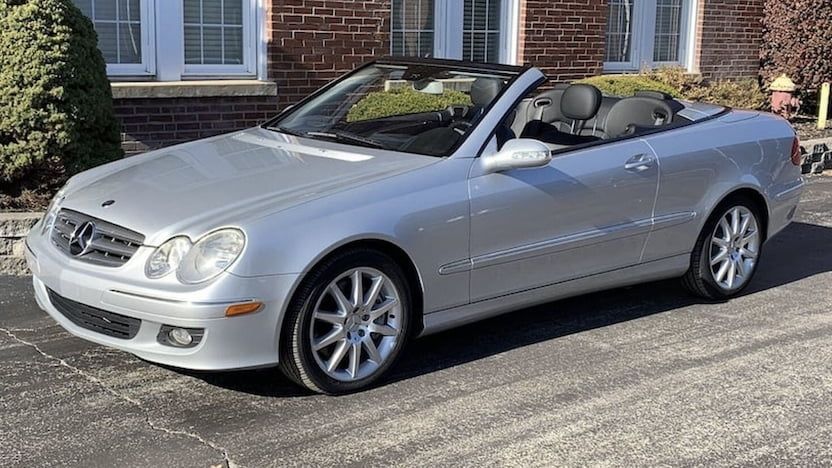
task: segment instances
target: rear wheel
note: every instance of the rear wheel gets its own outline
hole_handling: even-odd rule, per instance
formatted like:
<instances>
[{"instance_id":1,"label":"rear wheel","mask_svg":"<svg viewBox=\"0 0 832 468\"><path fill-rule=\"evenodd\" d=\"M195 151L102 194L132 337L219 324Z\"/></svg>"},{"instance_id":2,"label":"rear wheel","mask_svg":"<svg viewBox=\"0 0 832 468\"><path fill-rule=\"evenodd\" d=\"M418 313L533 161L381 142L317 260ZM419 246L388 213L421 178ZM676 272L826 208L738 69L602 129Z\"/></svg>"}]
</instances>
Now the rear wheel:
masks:
<instances>
[{"instance_id":1,"label":"rear wheel","mask_svg":"<svg viewBox=\"0 0 832 468\"><path fill-rule=\"evenodd\" d=\"M401 268L388 256L374 250L352 250L337 255L315 268L304 282L287 312L282 335L280 365L285 374L298 383L314 391L331 394L345 393L362 389L379 379L394 364L406 341L411 314L410 292Z\"/></svg>"},{"instance_id":2,"label":"rear wheel","mask_svg":"<svg viewBox=\"0 0 832 468\"><path fill-rule=\"evenodd\" d=\"M683 284L694 294L710 299L724 299L737 295L748 285L756 271L761 252L763 240L760 218L756 204L744 197L738 197L721 204L706 224L698 239L692 255L691 267L683 278Z\"/></svg>"}]
</instances>

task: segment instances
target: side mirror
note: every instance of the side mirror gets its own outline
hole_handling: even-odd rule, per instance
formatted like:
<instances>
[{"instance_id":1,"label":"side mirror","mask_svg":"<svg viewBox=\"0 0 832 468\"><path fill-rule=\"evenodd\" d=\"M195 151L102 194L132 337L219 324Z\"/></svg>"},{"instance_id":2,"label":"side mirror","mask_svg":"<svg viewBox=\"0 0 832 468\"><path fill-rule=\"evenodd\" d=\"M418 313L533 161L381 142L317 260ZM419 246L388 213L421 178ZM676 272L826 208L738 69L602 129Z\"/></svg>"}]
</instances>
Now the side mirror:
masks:
<instances>
[{"instance_id":1,"label":"side mirror","mask_svg":"<svg viewBox=\"0 0 832 468\"><path fill-rule=\"evenodd\" d=\"M502 149L492 155L483 157L483 161L484 169L489 173L505 171L515 169L533 168L545 166L552 160L551 152L548 146L538 140L530 139L518 138L509 140L503 145Z\"/></svg>"}]
</instances>

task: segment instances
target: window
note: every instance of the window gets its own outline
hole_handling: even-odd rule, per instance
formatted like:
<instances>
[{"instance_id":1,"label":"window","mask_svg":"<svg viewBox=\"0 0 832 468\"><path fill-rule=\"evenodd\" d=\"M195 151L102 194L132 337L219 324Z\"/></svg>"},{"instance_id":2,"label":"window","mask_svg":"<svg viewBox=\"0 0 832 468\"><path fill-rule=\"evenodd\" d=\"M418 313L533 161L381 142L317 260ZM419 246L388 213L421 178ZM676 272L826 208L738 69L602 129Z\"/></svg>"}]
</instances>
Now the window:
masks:
<instances>
[{"instance_id":1,"label":"window","mask_svg":"<svg viewBox=\"0 0 832 468\"><path fill-rule=\"evenodd\" d=\"M694 0L610 0L606 33L605 62L605 69L612 71L635 71L645 67L674 64L687 66L687 59L691 56L689 48L693 43L688 38L692 23L690 16L695 9L692 4Z\"/></svg>"},{"instance_id":2,"label":"window","mask_svg":"<svg viewBox=\"0 0 832 468\"><path fill-rule=\"evenodd\" d=\"M610 0L606 36L605 62L631 62L632 23L634 0Z\"/></svg>"},{"instance_id":3,"label":"window","mask_svg":"<svg viewBox=\"0 0 832 468\"><path fill-rule=\"evenodd\" d=\"M511 63L515 60L517 21L519 14L518 0L392 0L391 54L395 55L452 58L462 59L477 62L494 62Z\"/></svg>"},{"instance_id":4,"label":"window","mask_svg":"<svg viewBox=\"0 0 832 468\"><path fill-rule=\"evenodd\" d=\"M98 36L98 43L107 64L109 74L144 74L152 71L152 52L147 49L152 49L152 42L148 28L151 22L149 17L151 13L150 2L139 0L74 0L79 9L92 20Z\"/></svg>"},{"instance_id":5,"label":"window","mask_svg":"<svg viewBox=\"0 0 832 468\"><path fill-rule=\"evenodd\" d=\"M463 48L463 59L478 62L498 62L500 58L501 12L501 0L464 0Z\"/></svg>"},{"instance_id":6,"label":"window","mask_svg":"<svg viewBox=\"0 0 832 468\"><path fill-rule=\"evenodd\" d=\"M393 55L428 57L434 56L434 13L435 5L434 0L393 0L392 9L392 31L391 46Z\"/></svg>"},{"instance_id":7,"label":"window","mask_svg":"<svg viewBox=\"0 0 832 468\"><path fill-rule=\"evenodd\" d=\"M184 0L184 57L186 74L244 74L253 72L248 66L253 59L246 56L246 51L252 50L251 43L254 39L251 33L255 29L247 19L248 11L246 4L252 2L244 0Z\"/></svg>"},{"instance_id":8,"label":"window","mask_svg":"<svg viewBox=\"0 0 832 468\"><path fill-rule=\"evenodd\" d=\"M109 76L155 77L165 80L177 80L184 76L225 78L257 75L258 27L259 9L257 0L182 0L178 2L167 0L72 0L92 20L99 37L99 46L107 63Z\"/></svg>"},{"instance_id":9,"label":"window","mask_svg":"<svg viewBox=\"0 0 832 468\"><path fill-rule=\"evenodd\" d=\"M678 62L680 57L679 50L681 32L682 6L682 0L657 0L656 13L656 24L655 33L653 62Z\"/></svg>"}]
</instances>

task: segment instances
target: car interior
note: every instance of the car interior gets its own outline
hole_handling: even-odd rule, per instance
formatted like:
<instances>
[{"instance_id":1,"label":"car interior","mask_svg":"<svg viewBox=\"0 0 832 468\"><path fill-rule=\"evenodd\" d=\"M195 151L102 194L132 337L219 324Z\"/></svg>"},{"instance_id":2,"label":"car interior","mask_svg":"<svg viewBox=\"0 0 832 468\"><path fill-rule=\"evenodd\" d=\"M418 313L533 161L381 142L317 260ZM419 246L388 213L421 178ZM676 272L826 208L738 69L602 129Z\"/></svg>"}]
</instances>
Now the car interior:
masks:
<instances>
[{"instance_id":1,"label":"car interior","mask_svg":"<svg viewBox=\"0 0 832 468\"><path fill-rule=\"evenodd\" d=\"M676 113L685 107L669 95L656 91L640 91L631 97L604 96L597 87L587 84L559 84L554 87L522 100L495 132L499 147L512 138L527 138L539 140L554 150L631 135L636 135L661 127L682 125L691 122ZM413 134L401 142L400 151L437 155L448 153L501 91L505 82L491 78L479 78L473 82L470 92L472 106L452 106L444 111L426 114ZM398 118L413 125L414 114ZM382 140L384 132L391 136L389 127L373 137ZM391 132L401 139L403 127ZM396 117L383 119L388 126ZM423 130L427 122L433 128ZM360 127L370 123L355 125Z\"/></svg>"},{"instance_id":2,"label":"car interior","mask_svg":"<svg viewBox=\"0 0 832 468\"><path fill-rule=\"evenodd\" d=\"M658 127L682 125L690 121L676 113L685 107L669 95L656 91L640 91L631 97L604 96L599 89L589 84L559 84L534 96L523 99L514 111L510 113L497 136L499 147L508 139L516 137L536 139L545 143L553 150L631 135L638 135Z\"/></svg>"},{"instance_id":3,"label":"car interior","mask_svg":"<svg viewBox=\"0 0 832 468\"><path fill-rule=\"evenodd\" d=\"M341 90L322 95L315 104L288 117L279 129L311 137L337 139L360 145L440 157L449 155L495 101L510 80L510 75L463 72L428 66L409 66L405 69L395 67L368 72L362 79L341 82ZM498 149L507 141L516 138L536 139L544 143L553 151L652 131L657 128L683 125L692 122L678 113L686 107L668 95L657 91L641 91L630 97L605 96L598 88L589 84L575 83L534 90L515 107L495 130ZM349 119L349 111L370 94L383 94L391 83L409 87L426 95L443 96L447 93L466 94L470 101L464 104L453 104L442 110L425 112L407 112L408 102L401 102L401 114Z\"/></svg>"}]
</instances>

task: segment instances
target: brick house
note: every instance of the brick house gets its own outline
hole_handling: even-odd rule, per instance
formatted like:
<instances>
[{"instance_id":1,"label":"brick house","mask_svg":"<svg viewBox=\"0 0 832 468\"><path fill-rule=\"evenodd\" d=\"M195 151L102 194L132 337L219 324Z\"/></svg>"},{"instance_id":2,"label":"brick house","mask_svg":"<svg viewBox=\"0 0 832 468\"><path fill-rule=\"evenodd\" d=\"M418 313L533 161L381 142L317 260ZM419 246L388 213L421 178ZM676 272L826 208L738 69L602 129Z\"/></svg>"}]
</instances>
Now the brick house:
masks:
<instances>
[{"instance_id":1,"label":"brick house","mask_svg":"<svg viewBox=\"0 0 832 468\"><path fill-rule=\"evenodd\" d=\"M602 73L617 73L667 65L678 65L710 78L757 76L763 0L234 0L73 0L94 22L112 81L116 113L122 124L123 146L129 154L258 124L284 107L361 63L381 55L419 55L539 66L556 82Z\"/></svg>"}]
</instances>

